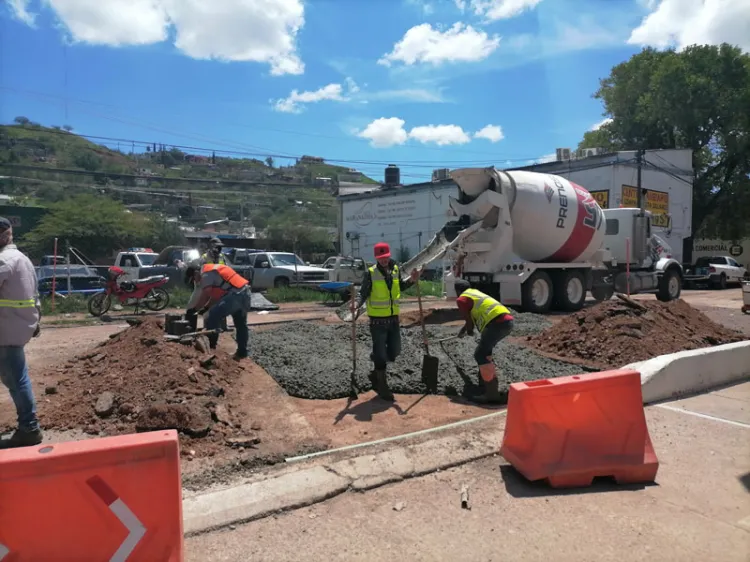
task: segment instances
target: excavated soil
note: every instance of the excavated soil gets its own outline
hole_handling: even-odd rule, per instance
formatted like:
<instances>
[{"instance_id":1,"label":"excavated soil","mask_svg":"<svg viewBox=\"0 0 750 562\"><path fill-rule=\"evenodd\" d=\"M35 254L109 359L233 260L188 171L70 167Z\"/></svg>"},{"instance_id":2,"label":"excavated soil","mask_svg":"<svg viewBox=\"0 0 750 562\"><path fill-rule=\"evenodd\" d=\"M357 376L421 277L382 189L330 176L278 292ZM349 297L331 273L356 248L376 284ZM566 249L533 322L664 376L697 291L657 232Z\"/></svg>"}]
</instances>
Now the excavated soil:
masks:
<instances>
[{"instance_id":1,"label":"excavated soil","mask_svg":"<svg viewBox=\"0 0 750 562\"><path fill-rule=\"evenodd\" d=\"M748 338L739 332L724 327L712 321L705 315L682 300L665 303L657 301L637 301L636 305L617 300L610 300L583 310L563 319L553 327L527 338L527 345L552 357L575 361L597 368L618 368L631 363L646 360L656 356L740 341Z\"/></svg>"},{"instance_id":2,"label":"excavated soil","mask_svg":"<svg viewBox=\"0 0 750 562\"><path fill-rule=\"evenodd\" d=\"M91 435L110 435L167 429L178 429L185 454L212 455L227 448L251 447L259 442L258 426L235 415L230 404L234 387L240 383L245 368L223 351L201 352L190 346L164 340L162 320L149 318L114 335L95 348L57 367L52 367L43 377L57 382L46 388L44 398L39 405L41 422L45 429L82 430Z\"/></svg>"},{"instance_id":3,"label":"excavated soil","mask_svg":"<svg viewBox=\"0 0 750 562\"><path fill-rule=\"evenodd\" d=\"M310 399L334 399L348 396L352 363L351 325L315 325L300 323L256 332L251 337L254 361L269 373L291 396ZM439 359L439 394L453 396L475 391L478 378L478 369L473 357L476 341L473 337L452 340L439 345L435 341L457 334L459 327L429 325L427 329L430 344L430 353ZM567 375L581 372L581 367L546 358L527 348L511 341L503 341L495 349L495 359L498 366L502 390L507 390L508 385L514 382ZM421 380L422 359L423 353L421 330L418 324L413 327L402 327L402 349L397 361L388 367L390 388L395 394L423 394L426 389ZM361 391L372 389L368 376L372 367L369 357L371 350L371 340L368 324L358 324L356 336L357 356L356 380ZM544 317L531 314L517 314L513 337L541 332L551 324Z\"/></svg>"}]
</instances>

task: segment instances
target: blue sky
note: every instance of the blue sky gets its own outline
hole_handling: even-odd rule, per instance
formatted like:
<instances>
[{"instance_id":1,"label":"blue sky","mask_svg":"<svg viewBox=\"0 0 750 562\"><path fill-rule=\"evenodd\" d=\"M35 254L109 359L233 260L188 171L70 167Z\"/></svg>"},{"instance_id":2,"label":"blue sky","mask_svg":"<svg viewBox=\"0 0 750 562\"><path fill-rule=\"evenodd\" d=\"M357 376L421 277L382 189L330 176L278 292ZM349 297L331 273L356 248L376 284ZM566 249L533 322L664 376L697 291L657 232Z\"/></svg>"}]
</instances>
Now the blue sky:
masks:
<instances>
[{"instance_id":1,"label":"blue sky","mask_svg":"<svg viewBox=\"0 0 750 562\"><path fill-rule=\"evenodd\" d=\"M401 163L404 183L428 178L432 168L471 165L520 166L553 153L556 147L574 147L584 132L602 120L602 107L591 95L612 67L649 44L659 48L726 41L750 47L750 0L735 0L721 14L702 0L6 0L0 7L0 121L8 123L21 114L45 125L70 125L81 134L235 151L256 155L316 155L358 168L380 180L385 163Z\"/></svg>"}]
</instances>

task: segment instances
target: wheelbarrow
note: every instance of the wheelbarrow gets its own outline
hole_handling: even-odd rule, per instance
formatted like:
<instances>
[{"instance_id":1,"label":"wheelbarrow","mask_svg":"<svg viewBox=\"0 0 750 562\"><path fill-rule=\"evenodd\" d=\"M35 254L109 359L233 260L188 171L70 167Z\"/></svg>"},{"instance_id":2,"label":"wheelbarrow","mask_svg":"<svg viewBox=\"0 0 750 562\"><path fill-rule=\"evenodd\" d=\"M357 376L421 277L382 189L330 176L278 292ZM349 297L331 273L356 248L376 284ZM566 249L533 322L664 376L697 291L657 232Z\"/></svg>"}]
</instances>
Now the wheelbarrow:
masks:
<instances>
[{"instance_id":1,"label":"wheelbarrow","mask_svg":"<svg viewBox=\"0 0 750 562\"><path fill-rule=\"evenodd\" d=\"M324 293L324 302L328 302L337 303L339 300L343 303L348 302L351 297L351 290L352 282L327 282L319 285L318 287L321 292Z\"/></svg>"}]
</instances>

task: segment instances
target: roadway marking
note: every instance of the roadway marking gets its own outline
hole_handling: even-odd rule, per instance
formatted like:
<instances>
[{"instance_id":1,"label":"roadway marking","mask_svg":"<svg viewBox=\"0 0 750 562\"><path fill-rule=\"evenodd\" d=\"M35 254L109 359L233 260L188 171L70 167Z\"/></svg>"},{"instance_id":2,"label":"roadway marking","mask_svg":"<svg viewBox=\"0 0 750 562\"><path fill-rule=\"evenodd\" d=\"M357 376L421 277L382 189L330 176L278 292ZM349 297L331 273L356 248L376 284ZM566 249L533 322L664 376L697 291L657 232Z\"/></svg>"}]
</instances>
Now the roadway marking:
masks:
<instances>
[{"instance_id":1,"label":"roadway marking","mask_svg":"<svg viewBox=\"0 0 750 562\"><path fill-rule=\"evenodd\" d=\"M676 412L690 415L701 418L736 426L750 429L750 424L735 421L717 417L709 415L664 404L657 404L656 407L657 407Z\"/></svg>"},{"instance_id":2,"label":"roadway marking","mask_svg":"<svg viewBox=\"0 0 750 562\"><path fill-rule=\"evenodd\" d=\"M92 489L108 506L113 513L129 531L128 535L110 559L110 562L125 562L146 533L146 529L129 507L121 500L108 484L98 476L94 476L86 481Z\"/></svg>"}]
</instances>

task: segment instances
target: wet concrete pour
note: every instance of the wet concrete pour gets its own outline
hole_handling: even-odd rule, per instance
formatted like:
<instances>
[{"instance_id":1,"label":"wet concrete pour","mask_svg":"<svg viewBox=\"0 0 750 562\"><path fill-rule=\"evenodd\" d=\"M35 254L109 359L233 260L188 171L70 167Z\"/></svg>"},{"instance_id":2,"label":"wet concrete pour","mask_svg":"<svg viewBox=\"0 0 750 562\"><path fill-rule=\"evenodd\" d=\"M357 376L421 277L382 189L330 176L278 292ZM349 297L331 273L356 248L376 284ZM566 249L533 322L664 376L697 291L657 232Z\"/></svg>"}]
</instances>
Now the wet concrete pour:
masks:
<instances>
[{"instance_id":1,"label":"wet concrete pour","mask_svg":"<svg viewBox=\"0 0 750 562\"><path fill-rule=\"evenodd\" d=\"M349 391L349 383L352 366L351 326L341 324L329 326L300 323L252 333L251 339L253 360L263 368L292 396L309 399L330 399L347 397ZM542 357L533 351L515 343L503 342L495 348L495 359L500 371L501 391L513 382L581 373L580 367ZM430 353L440 358L439 393L451 396L464 394L477 383L478 371L473 355L477 339L468 337L430 346ZM416 326L402 329L402 352L395 363L389 365L389 384L393 392L400 394L421 394L426 391L421 379L421 368L423 352L421 329ZM368 325L357 325L357 381L363 391L371 388L368 378L372 365L370 360L371 342ZM513 336L524 336L540 332L551 325L544 317L532 314L517 314ZM459 328L432 325L427 327L429 342L455 335Z\"/></svg>"}]
</instances>

